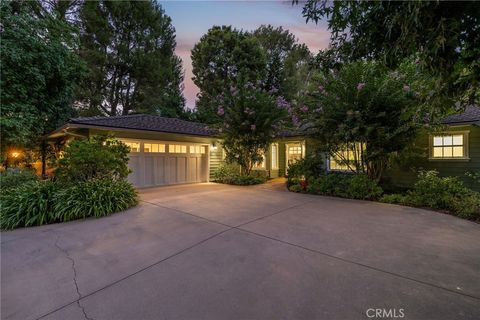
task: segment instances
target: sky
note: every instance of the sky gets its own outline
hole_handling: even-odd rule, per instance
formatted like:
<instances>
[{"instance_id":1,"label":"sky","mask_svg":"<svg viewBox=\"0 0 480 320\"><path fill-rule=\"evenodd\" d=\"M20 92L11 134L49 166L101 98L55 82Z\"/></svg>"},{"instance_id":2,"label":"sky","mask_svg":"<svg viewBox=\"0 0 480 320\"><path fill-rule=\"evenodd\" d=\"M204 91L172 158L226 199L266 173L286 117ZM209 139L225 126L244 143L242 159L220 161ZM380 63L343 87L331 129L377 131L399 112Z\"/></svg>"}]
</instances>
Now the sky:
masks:
<instances>
[{"instance_id":1,"label":"sky","mask_svg":"<svg viewBox=\"0 0 480 320\"><path fill-rule=\"evenodd\" d=\"M263 24L270 24L276 27L280 26L291 31L298 38L300 43L305 43L313 53L328 47L330 34L325 23L316 24L311 22L307 24L302 15L302 5L292 5L292 1L214 1L198 1L159 1L165 11L172 19L172 23L176 31L176 38L177 42L176 53L182 60L185 73L184 87L184 94L187 108L194 108L198 89L192 81L192 70L190 54L196 42L214 25L231 25L236 28L248 31L254 30Z\"/></svg>"}]
</instances>

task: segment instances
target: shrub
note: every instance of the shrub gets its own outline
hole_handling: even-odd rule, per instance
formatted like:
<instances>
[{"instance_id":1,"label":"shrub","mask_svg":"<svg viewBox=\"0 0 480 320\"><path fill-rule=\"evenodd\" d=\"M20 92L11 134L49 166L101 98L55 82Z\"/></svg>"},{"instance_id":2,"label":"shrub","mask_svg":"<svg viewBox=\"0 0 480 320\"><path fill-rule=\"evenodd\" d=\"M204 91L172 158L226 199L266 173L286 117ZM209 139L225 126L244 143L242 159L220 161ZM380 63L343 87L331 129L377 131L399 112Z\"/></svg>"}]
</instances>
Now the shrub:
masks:
<instances>
[{"instance_id":1,"label":"shrub","mask_svg":"<svg viewBox=\"0 0 480 320\"><path fill-rule=\"evenodd\" d=\"M83 219L89 217L102 217L116 212L125 210L137 204L137 195L136 191L131 184L125 181L118 181L107 179L93 179L80 183L76 184L64 189L57 193L55 201L54 209L59 221L68 221L78 219Z\"/></svg>"},{"instance_id":2,"label":"shrub","mask_svg":"<svg viewBox=\"0 0 480 320\"><path fill-rule=\"evenodd\" d=\"M63 181L74 182L85 181L94 178L107 178L115 180L125 179L130 172L128 165L128 159L129 147L121 142L110 137L102 136L95 136L94 138L73 141L66 147L63 154L63 158L59 160L56 176Z\"/></svg>"},{"instance_id":3,"label":"shrub","mask_svg":"<svg viewBox=\"0 0 480 320\"><path fill-rule=\"evenodd\" d=\"M312 177L317 177L324 174L323 162L321 157L312 154L293 163L289 164L287 172L288 181L287 184L290 185L296 180L300 179L301 180L305 179L307 180Z\"/></svg>"},{"instance_id":4,"label":"shrub","mask_svg":"<svg viewBox=\"0 0 480 320\"><path fill-rule=\"evenodd\" d=\"M293 185L291 186L290 186L289 190L293 192L302 192L302 187L299 185Z\"/></svg>"},{"instance_id":5,"label":"shrub","mask_svg":"<svg viewBox=\"0 0 480 320\"><path fill-rule=\"evenodd\" d=\"M394 194L385 196L380 200L383 202L404 204L414 206L427 207L439 210L445 210L462 218L475 219L480 219L480 194L465 187L461 181L456 177L439 177L437 171L426 171L420 173L414 188L405 195Z\"/></svg>"},{"instance_id":6,"label":"shrub","mask_svg":"<svg viewBox=\"0 0 480 320\"><path fill-rule=\"evenodd\" d=\"M23 170L21 171L7 171L0 173L0 186L3 192L10 189L15 188L28 182L37 181L38 179L37 175L33 171L29 170Z\"/></svg>"},{"instance_id":7,"label":"shrub","mask_svg":"<svg viewBox=\"0 0 480 320\"><path fill-rule=\"evenodd\" d=\"M267 179L264 172L256 171L252 171L250 175L241 175L239 166L230 164L222 164L213 174L213 179L215 182L236 185L252 185L257 184L264 183Z\"/></svg>"},{"instance_id":8,"label":"shrub","mask_svg":"<svg viewBox=\"0 0 480 320\"><path fill-rule=\"evenodd\" d=\"M0 199L0 223L1 229L11 229L21 227L33 226L57 222L54 210L54 197L55 193L59 188L59 184L51 181L31 181L23 184L14 189L9 192L2 192Z\"/></svg>"},{"instance_id":9,"label":"shrub","mask_svg":"<svg viewBox=\"0 0 480 320\"><path fill-rule=\"evenodd\" d=\"M374 181L369 179L366 175L358 174L332 173L328 173L317 177L309 179L308 183L305 189L308 193L343 197L347 198L369 200L374 200L379 198L383 192L382 188ZM302 189L301 184L296 184L299 188Z\"/></svg>"}]
</instances>

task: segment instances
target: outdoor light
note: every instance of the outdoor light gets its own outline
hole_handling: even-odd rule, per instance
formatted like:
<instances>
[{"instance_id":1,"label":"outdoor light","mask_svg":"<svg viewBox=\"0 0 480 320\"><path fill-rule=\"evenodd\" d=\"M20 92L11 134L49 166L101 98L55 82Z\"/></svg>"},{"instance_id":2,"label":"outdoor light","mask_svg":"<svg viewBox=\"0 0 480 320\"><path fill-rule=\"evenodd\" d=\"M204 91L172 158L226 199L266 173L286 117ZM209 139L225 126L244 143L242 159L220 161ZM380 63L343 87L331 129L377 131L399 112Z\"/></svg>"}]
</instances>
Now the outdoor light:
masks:
<instances>
[{"instance_id":1,"label":"outdoor light","mask_svg":"<svg viewBox=\"0 0 480 320\"><path fill-rule=\"evenodd\" d=\"M216 143L212 143L211 147L211 151L217 151L217 147Z\"/></svg>"},{"instance_id":2,"label":"outdoor light","mask_svg":"<svg viewBox=\"0 0 480 320\"><path fill-rule=\"evenodd\" d=\"M19 157L20 153L15 151L11 153L11 155L14 159L15 158Z\"/></svg>"}]
</instances>

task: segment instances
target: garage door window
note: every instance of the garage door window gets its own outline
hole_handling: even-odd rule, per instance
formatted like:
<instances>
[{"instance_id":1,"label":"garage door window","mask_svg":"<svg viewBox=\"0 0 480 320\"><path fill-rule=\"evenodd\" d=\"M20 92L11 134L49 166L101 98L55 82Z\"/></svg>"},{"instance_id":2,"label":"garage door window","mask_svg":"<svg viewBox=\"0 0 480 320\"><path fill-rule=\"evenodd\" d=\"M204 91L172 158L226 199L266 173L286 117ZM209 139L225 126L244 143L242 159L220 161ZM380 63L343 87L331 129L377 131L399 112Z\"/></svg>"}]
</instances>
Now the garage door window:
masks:
<instances>
[{"instance_id":1,"label":"garage door window","mask_svg":"<svg viewBox=\"0 0 480 320\"><path fill-rule=\"evenodd\" d=\"M140 143L134 142L122 142L129 147L130 147L130 151L131 153L136 152L140 152Z\"/></svg>"},{"instance_id":2,"label":"garage door window","mask_svg":"<svg viewBox=\"0 0 480 320\"><path fill-rule=\"evenodd\" d=\"M187 153L187 146L183 145L169 145L169 153Z\"/></svg>"},{"instance_id":3,"label":"garage door window","mask_svg":"<svg viewBox=\"0 0 480 320\"><path fill-rule=\"evenodd\" d=\"M204 146L200 146L196 145L198 146L191 146L189 147L190 151L189 152L193 154L205 154L205 148Z\"/></svg>"},{"instance_id":4,"label":"garage door window","mask_svg":"<svg viewBox=\"0 0 480 320\"><path fill-rule=\"evenodd\" d=\"M144 152L149 153L164 153L165 151L165 144L164 144L145 143L144 144Z\"/></svg>"}]
</instances>

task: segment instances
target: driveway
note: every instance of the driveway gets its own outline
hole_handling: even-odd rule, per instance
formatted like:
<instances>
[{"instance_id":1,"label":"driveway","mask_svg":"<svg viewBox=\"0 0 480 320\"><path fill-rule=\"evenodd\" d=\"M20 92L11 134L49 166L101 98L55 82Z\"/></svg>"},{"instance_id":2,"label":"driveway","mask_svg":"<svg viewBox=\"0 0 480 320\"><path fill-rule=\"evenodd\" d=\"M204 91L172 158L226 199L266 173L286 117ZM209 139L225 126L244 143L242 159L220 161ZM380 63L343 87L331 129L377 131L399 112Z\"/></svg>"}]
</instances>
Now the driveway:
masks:
<instances>
[{"instance_id":1,"label":"driveway","mask_svg":"<svg viewBox=\"0 0 480 320\"><path fill-rule=\"evenodd\" d=\"M211 184L200 184L150 189L141 192L141 202L137 207L109 217L5 232L1 233L1 319L110 319L114 320L159 319L363 319L391 319L395 318L414 319L480 319L480 225L450 216L429 211L393 205L290 193L266 186L240 187Z\"/></svg>"}]
</instances>

